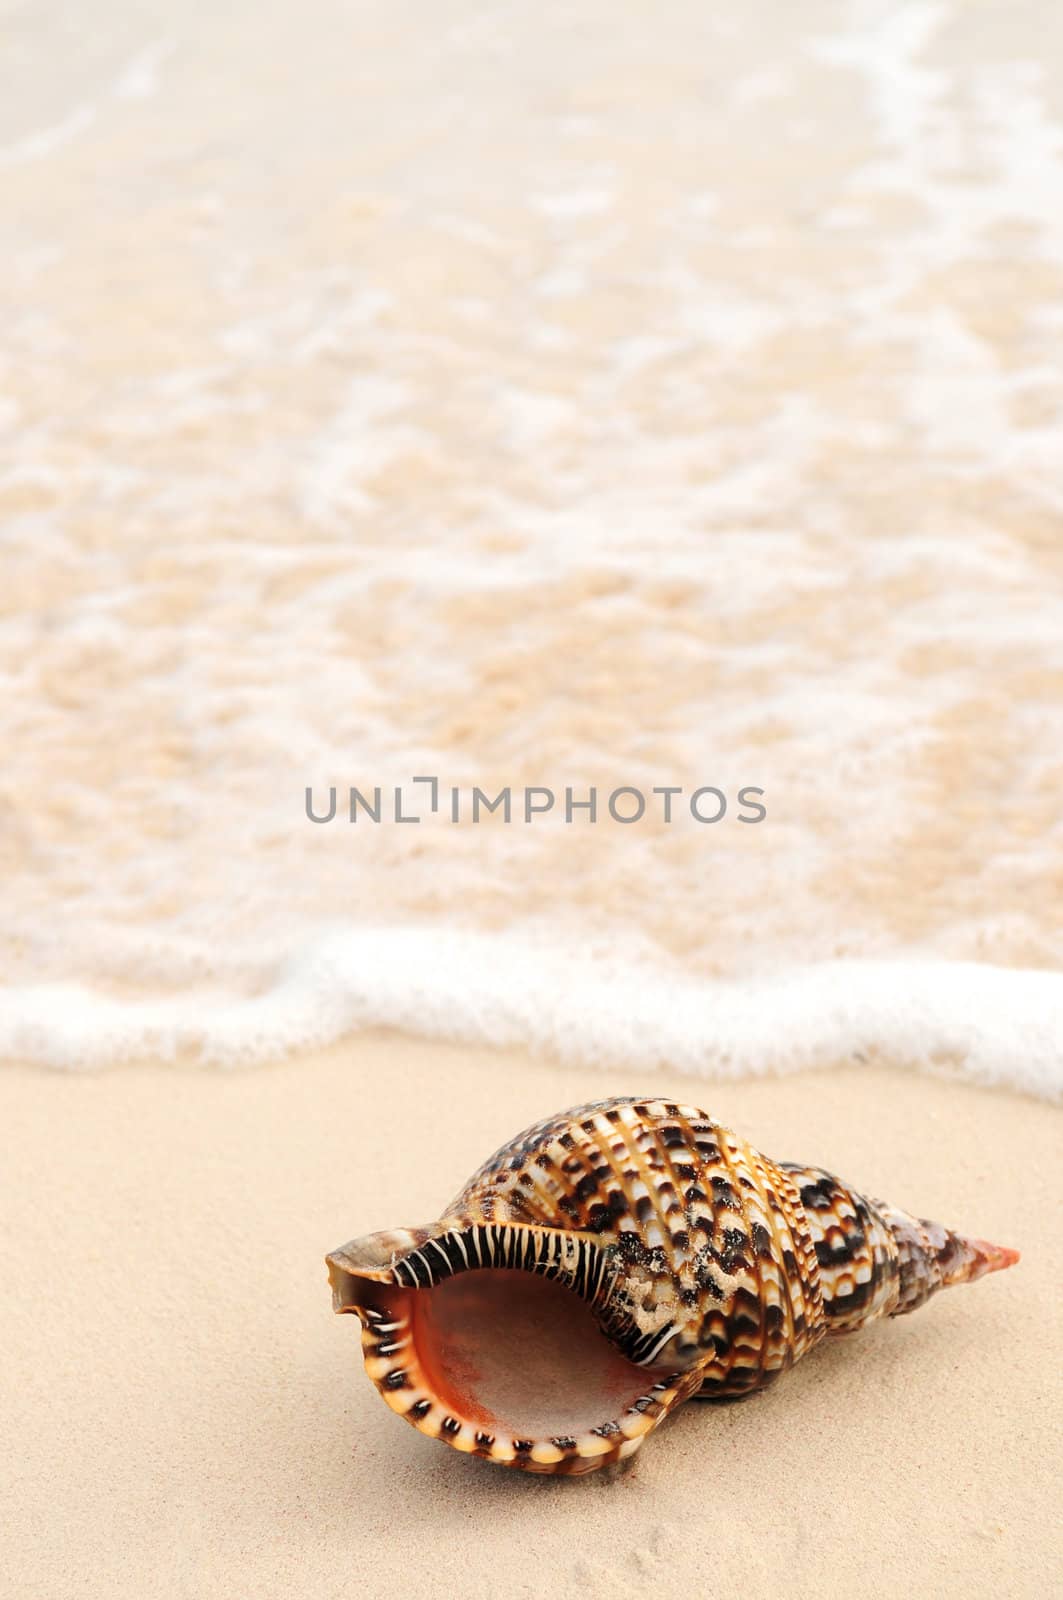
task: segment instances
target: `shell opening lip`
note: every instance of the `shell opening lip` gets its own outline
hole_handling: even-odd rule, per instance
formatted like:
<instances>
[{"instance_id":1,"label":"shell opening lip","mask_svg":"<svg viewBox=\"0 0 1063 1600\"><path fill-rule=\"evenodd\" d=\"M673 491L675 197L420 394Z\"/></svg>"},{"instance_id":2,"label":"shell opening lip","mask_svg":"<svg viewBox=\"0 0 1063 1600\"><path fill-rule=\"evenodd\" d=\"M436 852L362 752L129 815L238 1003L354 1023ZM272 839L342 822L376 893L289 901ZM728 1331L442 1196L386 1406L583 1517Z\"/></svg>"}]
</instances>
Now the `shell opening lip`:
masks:
<instances>
[{"instance_id":1,"label":"shell opening lip","mask_svg":"<svg viewBox=\"0 0 1063 1600\"><path fill-rule=\"evenodd\" d=\"M351 1273L340 1251L328 1259L336 1311L357 1311L363 1322L363 1356L368 1374L389 1406L422 1431L466 1453L536 1471L582 1472L631 1453L678 1399L679 1387L662 1368L636 1366L610 1344L595 1321L591 1307L568 1287L518 1269L486 1268L459 1273L429 1287L413 1288Z\"/></svg>"},{"instance_id":2,"label":"shell opening lip","mask_svg":"<svg viewBox=\"0 0 1063 1600\"><path fill-rule=\"evenodd\" d=\"M366 1272L354 1265L345 1255L342 1249L329 1254L325 1259L332 1296L332 1308L337 1314L345 1312L357 1312L361 1304L373 1298L368 1286L376 1284L385 1285L390 1282L390 1272L386 1270Z\"/></svg>"}]
</instances>

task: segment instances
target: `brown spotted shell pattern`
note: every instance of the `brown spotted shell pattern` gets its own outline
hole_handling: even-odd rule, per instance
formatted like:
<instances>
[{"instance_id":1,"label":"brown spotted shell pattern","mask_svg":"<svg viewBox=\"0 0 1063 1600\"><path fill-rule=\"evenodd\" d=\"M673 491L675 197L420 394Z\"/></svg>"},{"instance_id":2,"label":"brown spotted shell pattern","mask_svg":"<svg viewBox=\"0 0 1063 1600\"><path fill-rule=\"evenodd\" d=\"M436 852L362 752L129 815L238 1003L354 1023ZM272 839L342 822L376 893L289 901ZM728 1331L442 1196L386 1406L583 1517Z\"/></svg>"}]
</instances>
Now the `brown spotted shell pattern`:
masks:
<instances>
[{"instance_id":1,"label":"brown spotted shell pattern","mask_svg":"<svg viewBox=\"0 0 1063 1600\"><path fill-rule=\"evenodd\" d=\"M492 1462L544 1473L583 1473L630 1456L661 1421L687 1398L736 1398L765 1387L828 1334L854 1331L875 1318L909 1313L940 1289L1013 1264L1018 1253L963 1236L861 1195L825 1171L770 1160L696 1107L655 1099L604 1100L540 1121L506 1145L479 1169L437 1223L358 1238L327 1257L335 1310L360 1316L365 1369L389 1406L424 1434Z\"/></svg>"}]
</instances>

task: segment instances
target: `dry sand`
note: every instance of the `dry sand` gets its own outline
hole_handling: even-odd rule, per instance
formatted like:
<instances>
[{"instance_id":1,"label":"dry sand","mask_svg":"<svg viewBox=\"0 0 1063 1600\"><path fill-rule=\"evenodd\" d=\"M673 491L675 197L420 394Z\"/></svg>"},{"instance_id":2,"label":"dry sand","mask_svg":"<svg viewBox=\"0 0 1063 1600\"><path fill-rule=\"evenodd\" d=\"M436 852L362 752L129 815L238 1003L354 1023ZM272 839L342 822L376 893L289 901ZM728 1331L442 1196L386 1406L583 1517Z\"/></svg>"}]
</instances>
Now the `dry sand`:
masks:
<instances>
[{"instance_id":1,"label":"dry sand","mask_svg":"<svg viewBox=\"0 0 1063 1600\"><path fill-rule=\"evenodd\" d=\"M855 1067L780 1081L715 1086L673 1076L565 1070L523 1058L375 1036L253 1073L211 1074L152 1065L75 1078L13 1068L0 1075L0 1118L10 1152L3 1171L2 1369L13 1417L2 1464L7 1493L0 1589L22 1600L76 1596L299 1597L461 1594L610 1596L631 1594L1047 1596L1059 1581L1053 1515L1058 1477L1058 1286L1063 1268L1058 1188L1059 1112L1023 1098ZM384 1407L361 1370L355 1324L331 1315L322 1254L355 1232L433 1218L483 1156L530 1120L569 1103L652 1087L698 1101L776 1157L816 1161L912 1209L1023 1249L1019 1268L941 1297L916 1315L822 1347L767 1395L727 1407L688 1406L651 1438L626 1474L577 1480L532 1479L466 1459L414 1433Z\"/></svg>"}]
</instances>

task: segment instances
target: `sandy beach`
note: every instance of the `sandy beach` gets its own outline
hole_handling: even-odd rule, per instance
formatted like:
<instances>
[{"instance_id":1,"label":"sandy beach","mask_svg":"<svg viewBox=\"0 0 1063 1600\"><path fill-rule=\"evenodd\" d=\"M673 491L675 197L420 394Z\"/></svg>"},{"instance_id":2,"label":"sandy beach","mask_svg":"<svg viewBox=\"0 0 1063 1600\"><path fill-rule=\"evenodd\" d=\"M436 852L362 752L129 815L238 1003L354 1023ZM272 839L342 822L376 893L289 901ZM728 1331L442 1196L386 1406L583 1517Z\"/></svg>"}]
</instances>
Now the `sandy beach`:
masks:
<instances>
[{"instance_id":1,"label":"sandy beach","mask_svg":"<svg viewBox=\"0 0 1063 1600\"><path fill-rule=\"evenodd\" d=\"M15 1405L4 1465L8 1493L0 1587L13 1596L261 1597L468 1593L704 1594L1045 1596L1059 1575L1052 1511L1060 1469L1058 1284L1063 1263L1057 1181L1060 1113L1022 1097L869 1069L838 1068L775 1082L696 1086L678 1076L578 1071L520 1057L375 1036L251 1073L206 1073L147 1065L82 1077L11 1068L0 1075L0 1117L11 1153L4 1166L3 1370ZM657 1431L627 1470L611 1478L533 1479L467 1459L419 1435L384 1407L362 1371L355 1323L331 1313L322 1255L355 1232L434 1218L479 1160L530 1120L571 1103L649 1089L695 1099L776 1157L821 1162L874 1194L1023 1250L1017 1269L940 1295L918 1313L821 1346L765 1396L726 1406L689 1404Z\"/></svg>"}]
</instances>

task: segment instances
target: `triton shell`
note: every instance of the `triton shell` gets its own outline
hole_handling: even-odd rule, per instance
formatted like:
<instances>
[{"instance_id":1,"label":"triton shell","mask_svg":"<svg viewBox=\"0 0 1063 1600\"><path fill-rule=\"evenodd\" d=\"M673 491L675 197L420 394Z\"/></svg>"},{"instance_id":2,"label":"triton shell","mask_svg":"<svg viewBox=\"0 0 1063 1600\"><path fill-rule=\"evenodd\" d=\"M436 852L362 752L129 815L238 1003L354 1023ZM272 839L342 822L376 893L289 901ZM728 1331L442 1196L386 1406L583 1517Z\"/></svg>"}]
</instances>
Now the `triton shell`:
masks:
<instances>
[{"instance_id":1,"label":"triton shell","mask_svg":"<svg viewBox=\"0 0 1063 1600\"><path fill-rule=\"evenodd\" d=\"M766 1386L828 1334L852 1332L875 1318L912 1312L940 1289L1014 1264L1017 1252L963 1236L861 1195L824 1170L771 1161L697 1108L654 1099L612 1099L574 1109L531 1126L483 1165L436 1224L357 1238L327 1257L335 1310L360 1316L365 1369L390 1407L427 1435L493 1462L542 1473L583 1473L629 1456L668 1414L688 1398L737 1398Z\"/></svg>"}]
</instances>

